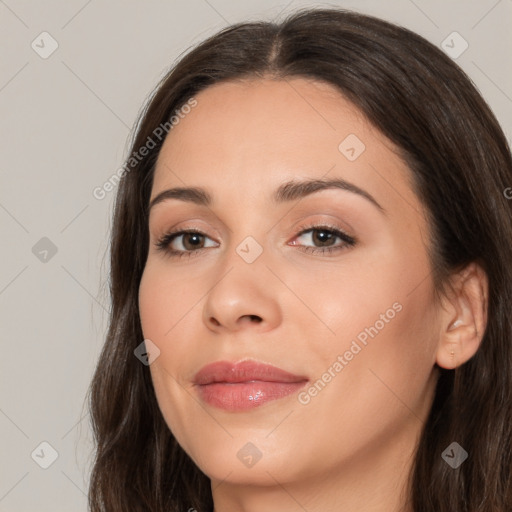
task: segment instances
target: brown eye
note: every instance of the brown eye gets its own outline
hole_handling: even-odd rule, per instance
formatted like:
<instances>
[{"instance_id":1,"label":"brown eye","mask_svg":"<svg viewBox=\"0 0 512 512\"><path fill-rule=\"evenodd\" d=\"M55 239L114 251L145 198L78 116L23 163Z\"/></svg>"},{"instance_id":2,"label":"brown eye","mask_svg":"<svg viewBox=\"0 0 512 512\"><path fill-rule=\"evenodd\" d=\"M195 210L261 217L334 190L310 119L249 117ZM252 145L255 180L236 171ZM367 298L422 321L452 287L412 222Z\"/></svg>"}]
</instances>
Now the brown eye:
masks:
<instances>
[{"instance_id":1,"label":"brown eye","mask_svg":"<svg viewBox=\"0 0 512 512\"><path fill-rule=\"evenodd\" d=\"M312 239L314 243L318 243L322 246L330 246L335 241L336 237L333 233L327 230L314 229L312 232L313 233Z\"/></svg>"},{"instance_id":2,"label":"brown eye","mask_svg":"<svg viewBox=\"0 0 512 512\"><path fill-rule=\"evenodd\" d=\"M204 236L194 232L190 233L182 234L182 243L183 247L187 250L193 250L198 248L202 248L204 244Z\"/></svg>"},{"instance_id":3,"label":"brown eye","mask_svg":"<svg viewBox=\"0 0 512 512\"><path fill-rule=\"evenodd\" d=\"M313 246L304 245L301 243L293 242L292 245L297 245L302 246L302 251L315 254L320 253L332 253L356 245L356 239L348 235L336 227L324 226L302 226L302 230L296 238L305 237L305 241L312 240ZM342 243L337 245L334 245L336 239L340 239Z\"/></svg>"}]
</instances>

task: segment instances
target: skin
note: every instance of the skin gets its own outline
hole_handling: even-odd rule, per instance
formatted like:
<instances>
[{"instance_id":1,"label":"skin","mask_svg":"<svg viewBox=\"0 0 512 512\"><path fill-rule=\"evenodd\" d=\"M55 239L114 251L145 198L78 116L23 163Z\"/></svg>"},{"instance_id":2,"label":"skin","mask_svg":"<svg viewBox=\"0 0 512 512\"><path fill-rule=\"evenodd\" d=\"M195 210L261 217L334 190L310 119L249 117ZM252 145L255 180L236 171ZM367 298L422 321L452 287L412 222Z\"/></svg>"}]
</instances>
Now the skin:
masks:
<instances>
[{"instance_id":1,"label":"skin","mask_svg":"<svg viewBox=\"0 0 512 512\"><path fill-rule=\"evenodd\" d=\"M300 78L280 82L265 78L213 85L196 96L198 105L168 134L157 161L151 199L167 188L190 186L206 187L215 201L208 207L173 199L154 205L149 218L150 248L138 295L144 337L157 345L161 353L150 366L156 396L165 421L182 447L211 481L216 512L236 511L408 511L410 506L402 495L420 432L431 406L439 367L454 368L471 358L479 347L486 321L487 279L481 268L473 264L452 278L452 292L436 302L428 253L430 231L422 206L410 187L410 172L387 139L369 124L359 111L328 84ZM306 404L300 403L296 393L245 412L228 412L202 403L193 385L194 374L204 365L219 360L239 361L248 357L309 378L307 389L331 368L332 379ZM272 203L271 193L288 179L335 178L345 179L371 194L386 211L348 190L328 189L282 204ZM173 228L197 228L205 234L202 253L189 258L172 258L154 247L158 239ZM357 239L357 244L329 254L309 254L300 250L306 246L321 248L314 231L300 235L304 222L333 225ZM332 364L350 348L353 341L397 303L402 307L366 345L337 373ZM248 264L235 249L250 235L264 250L254 262ZM365 144L365 150L352 162L337 147L351 133ZM236 454L249 441L263 454L256 464L247 468ZM194 251L183 235L172 242L174 250ZM342 246L343 241L336 237L331 245Z\"/></svg>"}]
</instances>

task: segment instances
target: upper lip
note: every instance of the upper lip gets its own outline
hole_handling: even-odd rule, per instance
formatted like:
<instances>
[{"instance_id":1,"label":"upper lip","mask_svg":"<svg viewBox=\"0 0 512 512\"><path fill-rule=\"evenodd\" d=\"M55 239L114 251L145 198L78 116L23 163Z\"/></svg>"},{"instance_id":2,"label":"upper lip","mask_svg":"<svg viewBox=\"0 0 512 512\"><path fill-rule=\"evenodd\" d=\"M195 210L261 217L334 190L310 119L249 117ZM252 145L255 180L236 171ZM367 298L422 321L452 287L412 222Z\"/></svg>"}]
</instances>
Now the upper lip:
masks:
<instances>
[{"instance_id":1,"label":"upper lip","mask_svg":"<svg viewBox=\"0 0 512 512\"><path fill-rule=\"evenodd\" d=\"M218 361L207 365L201 368L196 374L194 378L194 383L198 385L205 385L218 382L235 383L253 381L281 382L286 383L300 382L308 380L306 376L295 375L286 371L271 365L259 363L252 360L245 360L237 363L233 363L228 361Z\"/></svg>"}]
</instances>

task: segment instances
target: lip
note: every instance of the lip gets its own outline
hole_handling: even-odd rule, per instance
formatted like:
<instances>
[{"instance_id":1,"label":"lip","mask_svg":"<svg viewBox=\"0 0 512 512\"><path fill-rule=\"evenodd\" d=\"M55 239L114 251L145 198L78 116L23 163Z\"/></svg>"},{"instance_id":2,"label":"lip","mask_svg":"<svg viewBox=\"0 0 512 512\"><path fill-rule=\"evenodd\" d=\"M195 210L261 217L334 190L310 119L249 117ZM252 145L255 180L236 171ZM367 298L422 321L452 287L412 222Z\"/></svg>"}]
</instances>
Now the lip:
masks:
<instances>
[{"instance_id":1,"label":"lip","mask_svg":"<svg viewBox=\"0 0 512 512\"><path fill-rule=\"evenodd\" d=\"M225 361L219 361L205 366L194 376L194 384L198 391L200 398L210 405L229 411L241 411L255 408L271 401L283 398L302 388L309 380L306 376L296 375L271 365L259 363L255 361L246 360L236 363Z\"/></svg>"}]
</instances>

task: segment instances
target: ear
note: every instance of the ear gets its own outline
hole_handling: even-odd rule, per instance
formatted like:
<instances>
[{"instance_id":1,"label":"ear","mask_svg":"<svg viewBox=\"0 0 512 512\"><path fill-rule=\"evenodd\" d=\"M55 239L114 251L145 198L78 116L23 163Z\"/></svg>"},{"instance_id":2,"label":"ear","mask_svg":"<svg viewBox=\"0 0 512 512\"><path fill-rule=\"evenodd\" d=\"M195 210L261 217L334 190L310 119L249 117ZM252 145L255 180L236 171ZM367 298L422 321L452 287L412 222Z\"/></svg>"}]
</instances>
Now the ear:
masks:
<instances>
[{"instance_id":1,"label":"ear","mask_svg":"<svg viewBox=\"0 0 512 512\"><path fill-rule=\"evenodd\" d=\"M443 311L441 315L441 332L436 357L436 363L441 367L447 369L453 369L465 363L477 352L484 334L487 324L488 296L488 278L481 266L473 262L451 278L448 295L443 298Z\"/></svg>"}]
</instances>

